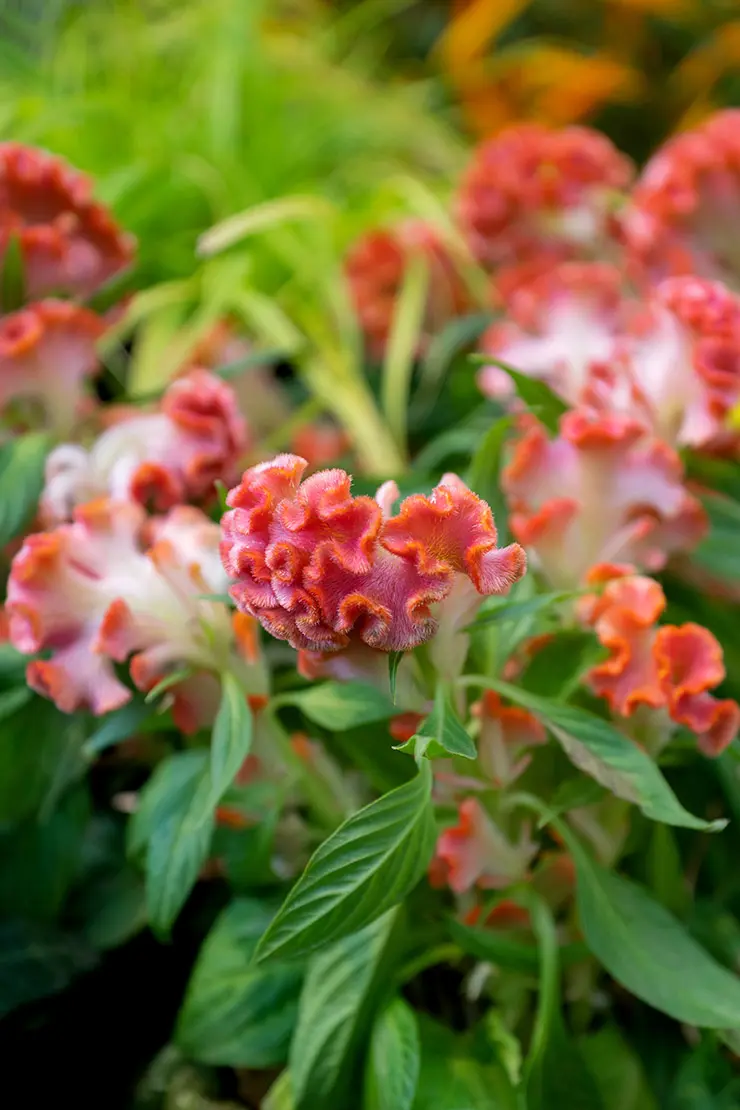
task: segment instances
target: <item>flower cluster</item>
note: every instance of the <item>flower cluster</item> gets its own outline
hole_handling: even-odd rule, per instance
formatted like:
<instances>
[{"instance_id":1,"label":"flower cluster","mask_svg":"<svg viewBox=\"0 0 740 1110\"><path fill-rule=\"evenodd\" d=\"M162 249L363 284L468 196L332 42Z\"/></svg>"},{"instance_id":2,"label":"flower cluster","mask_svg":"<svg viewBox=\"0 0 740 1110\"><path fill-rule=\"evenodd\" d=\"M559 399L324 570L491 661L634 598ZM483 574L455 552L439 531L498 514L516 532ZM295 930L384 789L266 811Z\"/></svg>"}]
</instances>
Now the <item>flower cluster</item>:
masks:
<instances>
[{"instance_id":1,"label":"flower cluster","mask_svg":"<svg viewBox=\"0 0 740 1110\"><path fill-rule=\"evenodd\" d=\"M499 550L491 510L454 475L446 475L430 496L412 495L402 502L397 516L390 513L399 492L392 481L379 488L376 498L351 496L349 474L340 470L322 471L302 481L307 462L298 456L284 455L248 470L226 500L231 509L223 519L222 559L228 575L236 580L230 592L239 609L256 617L271 634L302 650L329 651L346 648L355 640L382 652L409 650L429 640L438 628L440 607L451 596L457 579L464 579L480 596L503 593L525 572L525 554L517 544Z\"/></svg>"},{"instance_id":2,"label":"flower cluster","mask_svg":"<svg viewBox=\"0 0 740 1110\"><path fill-rule=\"evenodd\" d=\"M223 591L227 583L218 558L219 529L195 508L179 507L163 518L147 520L143 509L130 502L101 499L77 508L73 522L27 538L11 567L6 605L11 643L24 654L47 653L47 658L33 660L27 668L28 685L53 700L65 713L86 707L99 715L127 703L132 693L115 673L114 664L129 662L131 678L138 689L149 691L168 675L186 667L198 676L171 687L176 725L187 732L212 718L218 703L218 684L211 676L236 665L231 656L239 648L245 689L264 694L263 678L257 665L257 641L248 620L238 613L233 620L222 604L203 599L200 594Z\"/></svg>"},{"instance_id":3,"label":"flower cluster","mask_svg":"<svg viewBox=\"0 0 740 1110\"><path fill-rule=\"evenodd\" d=\"M246 448L246 425L231 387L207 371L196 369L171 382L156 412L145 413L133 408L118 414L118 419L100 435L88 451L78 444L64 444L52 451L47 460L46 481L41 506L45 521L57 522L69 519L75 506L103 496L149 504L161 511L186 501L201 501L214 491L214 480L233 481L239 459Z\"/></svg>"},{"instance_id":4,"label":"flower cluster","mask_svg":"<svg viewBox=\"0 0 740 1110\"><path fill-rule=\"evenodd\" d=\"M633 716L640 706L666 711L672 722L684 726L697 735L700 749L707 755L717 755L726 748L740 727L740 707L732 700L714 698L710 693L725 677L721 646L707 629L693 623L657 626L657 622L667 603L661 585L653 579L636 574L630 566L603 566L594 568L589 577L590 584L607 582L601 593L582 598L578 607L581 620L593 627L599 640L609 652L608 659L589 670L588 681L595 693L605 698L614 712L626 718Z\"/></svg>"}]
</instances>

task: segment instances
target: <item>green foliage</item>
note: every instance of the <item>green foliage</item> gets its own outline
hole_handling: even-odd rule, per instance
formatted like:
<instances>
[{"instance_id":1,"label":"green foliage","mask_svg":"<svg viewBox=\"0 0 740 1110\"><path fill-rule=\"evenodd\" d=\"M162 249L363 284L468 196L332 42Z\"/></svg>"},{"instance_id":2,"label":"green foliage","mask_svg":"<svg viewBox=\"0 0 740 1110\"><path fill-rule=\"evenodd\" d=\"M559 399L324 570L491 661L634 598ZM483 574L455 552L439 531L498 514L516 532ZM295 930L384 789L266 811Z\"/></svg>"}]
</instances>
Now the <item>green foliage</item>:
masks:
<instances>
[{"instance_id":1,"label":"green foliage","mask_svg":"<svg viewBox=\"0 0 740 1110\"><path fill-rule=\"evenodd\" d=\"M233 901L222 913L207 936L192 974L185 1000L179 1014L175 1041L188 1056L203 1063L248 1068L266 1068L285 1062L298 1008L298 1000L303 974L301 966L272 962L264 967L256 967L250 962L258 940L272 918L272 909L254 898L241 898Z\"/></svg>"},{"instance_id":2,"label":"green foliage","mask_svg":"<svg viewBox=\"0 0 740 1110\"><path fill-rule=\"evenodd\" d=\"M309 952L350 934L376 919L399 902L414 888L425 872L434 847L435 831L433 813L430 802L431 772L423 763L414 779L390 792L352 816L321 844L261 940L257 952L257 959L296 956ZM331 879L340 874L342 882Z\"/></svg>"},{"instance_id":3,"label":"green foliage","mask_svg":"<svg viewBox=\"0 0 740 1110\"><path fill-rule=\"evenodd\" d=\"M368 1110L411 1110L418 1082L420 1065L420 1051L418 1027L415 1013L401 997L395 997L377 1017L372 1030L365 1075L365 1104Z\"/></svg>"}]
</instances>

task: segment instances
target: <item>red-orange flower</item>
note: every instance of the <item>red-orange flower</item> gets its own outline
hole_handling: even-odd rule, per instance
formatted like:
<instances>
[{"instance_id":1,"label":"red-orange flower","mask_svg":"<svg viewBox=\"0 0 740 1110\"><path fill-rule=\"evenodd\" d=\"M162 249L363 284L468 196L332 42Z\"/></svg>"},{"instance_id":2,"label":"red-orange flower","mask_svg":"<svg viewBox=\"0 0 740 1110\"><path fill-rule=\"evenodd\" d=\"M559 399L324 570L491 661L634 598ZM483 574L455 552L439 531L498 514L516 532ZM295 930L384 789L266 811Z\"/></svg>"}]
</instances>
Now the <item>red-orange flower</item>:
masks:
<instances>
[{"instance_id":1,"label":"red-orange flower","mask_svg":"<svg viewBox=\"0 0 740 1110\"><path fill-rule=\"evenodd\" d=\"M270 633L300 649L323 651L348 647L351 637L381 651L407 650L433 637L437 626L433 606L449 597L458 576L467 576L480 595L503 593L525 572L525 555L518 545L497 549L496 532L490 508L453 475L447 475L429 497L416 494L403 500L397 516L383 515L398 494L392 483L380 488L376 499L351 496L349 474L340 470L321 471L301 482L307 463L297 456L283 455L248 470L226 499L232 510L223 517L221 552L226 571L235 582L230 591L239 609L257 617Z\"/></svg>"},{"instance_id":2,"label":"red-orange flower","mask_svg":"<svg viewBox=\"0 0 740 1110\"><path fill-rule=\"evenodd\" d=\"M697 128L670 139L650 158L637 183L624 221L627 241L639 271L645 271L651 280L675 274L693 274L706 278L719 278L737 287L740 283L740 256L738 252L738 222L740 218L740 110L730 109L716 113Z\"/></svg>"},{"instance_id":3,"label":"red-orange flower","mask_svg":"<svg viewBox=\"0 0 740 1110\"><path fill-rule=\"evenodd\" d=\"M535 124L524 124L508 129L479 146L461 184L457 204L458 217L473 254L485 265L493 268L547 252L563 258L592 257L602 254L616 234L613 199L627 188L632 176L632 165L603 134L581 126L554 130Z\"/></svg>"},{"instance_id":4,"label":"red-orange flower","mask_svg":"<svg viewBox=\"0 0 740 1110\"><path fill-rule=\"evenodd\" d=\"M472 707L473 714L480 718L481 725L478 741L478 760L483 771L496 786L508 786L524 771L531 761L530 749L548 742L546 730L539 720L527 711L515 706L504 706L499 695L492 691L486 691L482 699Z\"/></svg>"},{"instance_id":5,"label":"red-orange flower","mask_svg":"<svg viewBox=\"0 0 740 1110\"><path fill-rule=\"evenodd\" d=\"M594 583L607 580L601 595L584 598L578 605L581 618L593 626L600 641L609 651L609 658L590 670L588 680L594 692L605 698L614 712L629 718L640 706L665 710L672 720L696 733L700 749L707 755L716 755L726 748L740 728L740 707L730 699L718 700L709 693L725 678L721 646L707 629L695 624L656 626L666 603L662 588L654 580L631 573L631 567L596 567L589 578Z\"/></svg>"},{"instance_id":6,"label":"red-orange flower","mask_svg":"<svg viewBox=\"0 0 740 1110\"><path fill-rule=\"evenodd\" d=\"M654 571L661 568L672 551L689 549L700 540L707 524L700 503L687 492L682 483L683 472L679 457L663 442L646 435L642 423L621 414L607 414L584 409L571 411L561 418L559 436L551 440L540 423L530 419L503 476L503 487L513 511L510 522L514 537L534 551L543 570L552 583L566 588L582 583L592 566L614 560L627 561Z\"/></svg>"},{"instance_id":7,"label":"red-orange flower","mask_svg":"<svg viewBox=\"0 0 740 1110\"><path fill-rule=\"evenodd\" d=\"M103 495L132 500L163 510L187 500L201 500L213 491L215 479L232 480L246 443L246 426L231 387L210 372L196 369L170 383L157 412L143 413L131 409L102 433L89 452L77 445L65 444L54 450L48 458L42 508L46 521L68 520L75 505Z\"/></svg>"},{"instance_id":8,"label":"red-orange flower","mask_svg":"<svg viewBox=\"0 0 740 1110\"><path fill-rule=\"evenodd\" d=\"M69 432L84 399L83 386L99 367L95 344L106 329L105 321L87 309L64 301L44 300L0 319L0 413L8 409L9 404L29 400L43 407L45 422L59 432Z\"/></svg>"},{"instance_id":9,"label":"red-orange flower","mask_svg":"<svg viewBox=\"0 0 740 1110\"><path fill-rule=\"evenodd\" d=\"M353 302L370 350L376 357L382 357L391 330L397 300L401 290L409 260L416 256L422 257L428 268L428 285L422 339L427 340L442 329L449 320L465 311L469 301L465 287L445 246L434 228L418 220L409 220L392 228L369 232L357 241L348 254L345 267Z\"/></svg>"},{"instance_id":10,"label":"red-orange flower","mask_svg":"<svg viewBox=\"0 0 740 1110\"><path fill-rule=\"evenodd\" d=\"M435 856L431 866L430 881L437 886L447 885L456 893L462 893L476 886L486 889L503 889L524 879L537 849L525 828L516 844L511 843L486 812L478 799L467 798L460 804L458 824L445 830L438 839Z\"/></svg>"},{"instance_id":11,"label":"red-orange flower","mask_svg":"<svg viewBox=\"0 0 740 1110\"><path fill-rule=\"evenodd\" d=\"M132 262L135 240L120 229L107 209L93 200L91 183L85 176L60 159L39 150L14 143L1 143L0 148L0 265L11 240L17 239L22 255L26 295L29 300L61 292L86 298L110 278Z\"/></svg>"}]
</instances>

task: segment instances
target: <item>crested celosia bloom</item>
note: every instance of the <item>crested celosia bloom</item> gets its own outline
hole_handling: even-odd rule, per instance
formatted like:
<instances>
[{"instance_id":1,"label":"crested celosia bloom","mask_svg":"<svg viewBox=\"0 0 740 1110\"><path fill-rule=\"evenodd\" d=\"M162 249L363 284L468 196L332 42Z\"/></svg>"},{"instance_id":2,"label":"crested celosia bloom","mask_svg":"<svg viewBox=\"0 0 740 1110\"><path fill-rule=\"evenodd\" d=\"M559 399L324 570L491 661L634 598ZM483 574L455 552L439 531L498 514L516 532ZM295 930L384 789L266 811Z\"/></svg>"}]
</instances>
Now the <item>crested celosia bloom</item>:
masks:
<instances>
[{"instance_id":1,"label":"crested celosia bloom","mask_svg":"<svg viewBox=\"0 0 740 1110\"><path fill-rule=\"evenodd\" d=\"M351 294L360 323L371 351L375 356L382 357L392 326L395 309L409 261L415 257L423 258L428 268L428 280L425 311L421 338L423 342L438 332L452 319L465 311L469 300L466 290L447 248L434 228L422 221L408 220L392 228L370 232L357 241L347 256L345 268Z\"/></svg>"},{"instance_id":2,"label":"crested celosia bloom","mask_svg":"<svg viewBox=\"0 0 740 1110\"><path fill-rule=\"evenodd\" d=\"M0 412L12 423L14 418L21 419L25 412L23 406L30 404L43 410L43 422L58 432L68 432L84 401L84 384L98 369L96 344L106 328L105 321L87 309L64 301L44 300L0 319Z\"/></svg>"},{"instance_id":3,"label":"crested celosia bloom","mask_svg":"<svg viewBox=\"0 0 740 1110\"><path fill-rule=\"evenodd\" d=\"M699 748L707 755L716 756L728 746L740 727L740 707L731 699L716 699L709 692L726 677L721 646L707 629L694 623L658 627L657 622L667 603L662 588L655 580L632 573L630 566L595 567L588 578L594 583L607 581L602 593L582 599L578 606L581 619L593 627L600 641L609 651L609 658L590 670L586 679L595 693L605 698L614 712L625 717L631 717L640 706L666 711L674 722L685 726L697 735Z\"/></svg>"},{"instance_id":4,"label":"crested celosia bloom","mask_svg":"<svg viewBox=\"0 0 740 1110\"><path fill-rule=\"evenodd\" d=\"M531 840L527 826L522 830L518 842L513 843L506 837L476 798L468 797L460 804L458 824L442 832L438 839L434 857L430 869L430 881L437 886L447 885L458 895L476 886L483 889L503 889L526 878L529 866L537 851L537 845Z\"/></svg>"},{"instance_id":5,"label":"crested celosia bloom","mask_svg":"<svg viewBox=\"0 0 740 1110\"><path fill-rule=\"evenodd\" d=\"M458 218L473 254L490 269L550 251L563 258L592 257L606 250L616 234L615 203L631 183L632 164L604 135L583 126L552 130L537 124L522 124L509 129L480 145L463 179L457 202Z\"/></svg>"},{"instance_id":6,"label":"crested celosia bloom","mask_svg":"<svg viewBox=\"0 0 740 1110\"><path fill-rule=\"evenodd\" d=\"M605 263L571 262L558 264L536 273L527 281L504 281L498 286L506 314L503 321L492 326L482 338L482 349L520 372L545 381L557 393L572 404L580 401L587 386L594 376L614 372L623 353L629 308L623 294L623 277L618 267ZM478 380L481 389L487 396L507 398L513 395L513 383L507 373L494 365L481 369Z\"/></svg>"},{"instance_id":7,"label":"crested celosia bloom","mask_svg":"<svg viewBox=\"0 0 740 1110\"><path fill-rule=\"evenodd\" d=\"M0 148L0 265L10 243L15 239L20 247L26 296L31 299L58 293L87 297L114 275L132 263L135 240L120 229L107 209L93 200L90 180L60 159L39 150L14 143L1 143Z\"/></svg>"},{"instance_id":8,"label":"crested celosia bloom","mask_svg":"<svg viewBox=\"0 0 740 1110\"><path fill-rule=\"evenodd\" d=\"M144 413L132 408L101 434L89 451L78 445L64 444L53 450L46 463L46 483L41 504L43 518L49 523L69 519L75 506L104 495L151 505L161 511L187 500L202 500L213 492L215 479L233 480L246 442L246 427L231 387L210 372L197 369L170 384L156 412Z\"/></svg>"},{"instance_id":9,"label":"crested celosia bloom","mask_svg":"<svg viewBox=\"0 0 740 1110\"><path fill-rule=\"evenodd\" d=\"M671 552L691 549L701 538L707 525L701 504L682 485L683 472L679 457L665 443L646 435L640 422L619 414L608 415L586 410L574 410L561 417L559 437L550 439L543 425L531 418L525 419L525 430L502 477L502 485L512 510L510 525L516 539L534 552L542 570L552 584L565 589L583 583L590 568L601 562L626 561L653 571L662 568Z\"/></svg>"},{"instance_id":10,"label":"crested celosia bloom","mask_svg":"<svg viewBox=\"0 0 740 1110\"><path fill-rule=\"evenodd\" d=\"M525 571L525 555L517 543L498 550L494 523L489 507L453 475L446 475L430 496L412 495L403 501L396 516L389 515L399 492L391 481L380 488L376 497L351 496L349 475L341 470L321 471L302 481L307 462L294 455L283 455L248 470L226 499L231 509L222 520L221 554L228 575L236 580L229 590L239 609L256 617L271 634L298 649L332 651L348 647L354 640L385 652L409 650L433 637L438 627L440 603L448 599L459 577L467 577L479 595L504 593Z\"/></svg>"},{"instance_id":11,"label":"crested celosia bloom","mask_svg":"<svg viewBox=\"0 0 740 1110\"><path fill-rule=\"evenodd\" d=\"M740 299L724 285L689 276L664 280L645 301L625 293L620 269L603 263L563 263L503 291L508 319L492 327L483 338L483 349L521 372L544 381L570 405L587 404L607 412L624 412L672 445L704 447L722 442L727 414L740 398ZM478 381L483 392L492 397L510 397L514 389L508 375L495 365L482 369Z\"/></svg>"},{"instance_id":12,"label":"crested celosia bloom","mask_svg":"<svg viewBox=\"0 0 740 1110\"><path fill-rule=\"evenodd\" d=\"M690 274L726 281L736 288L740 287L740 237L738 233L740 214L740 110L731 109L716 113L698 127L671 138L650 159L637 182L624 221L626 238L638 272L644 272L652 281L669 275Z\"/></svg>"},{"instance_id":13,"label":"crested celosia bloom","mask_svg":"<svg viewBox=\"0 0 740 1110\"><path fill-rule=\"evenodd\" d=\"M503 705L500 695L492 691L486 691L482 699L472 707L472 713L480 719L480 729L478 737L478 762L486 775L496 787L507 787L526 770L531 760L531 749L547 742L546 730L540 721L527 711L519 707Z\"/></svg>"},{"instance_id":14,"label":"crested celosia bloom","mask_svg":"<svg viewBox=\"0 0 740 1110\"><path fill-rule=\"evenodd\" d=\"M27 683L68 713L85 707L100 715L128 702L131 691L117 678L112 664L130 661L130 674L137 688L148 692L165 676L186 666L199 673L172 689L176 725L188 731L216 712L219 686L214 675L228 666L238 667L246 691L261 695L263 688L254 623L240 614L233 615L220 603L204 599L201 594L224 591L226 581L218 555L218 528L195 508L178 507L166 517L148 522L141 506L102 499L77 509L73 523L27 537L12 565L6 600L11 643L24 654L47 653L47 658L34 660L27 667Z\"/></svg>"}]
</instances>

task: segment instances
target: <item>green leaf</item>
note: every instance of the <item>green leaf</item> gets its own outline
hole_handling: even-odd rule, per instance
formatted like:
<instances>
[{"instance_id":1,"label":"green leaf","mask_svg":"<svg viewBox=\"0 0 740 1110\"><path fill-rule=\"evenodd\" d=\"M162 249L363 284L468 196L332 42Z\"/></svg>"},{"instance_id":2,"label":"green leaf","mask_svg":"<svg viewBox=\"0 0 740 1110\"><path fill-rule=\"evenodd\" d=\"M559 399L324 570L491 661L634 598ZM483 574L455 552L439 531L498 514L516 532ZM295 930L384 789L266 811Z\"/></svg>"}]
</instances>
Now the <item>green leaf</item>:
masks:
<instances>
[{"instance_id":1,"label":"green leaf","mask_svg":"<svg viewBox=\"0 0 740 1110\"><path fill-rule=\"evenodd\" d=\"M475 745L456 713L443 686L439 684L436 690L434 707L431 714L422 722L417 733L408 741L398 746L398 750L410 752L418 758L424 756L431 758L448 755L455 755L474 760L477 754Z\"/></svg>"},{"instance_id":2,"label":"green leaf","mask_svg":"<svg viewBox=\"0 0 740 1110\"><path fill-rule=\"evenodd\" d=\"M210 788L204 808L203 819L206 820L231 784L251 749L253 730L253 718L244 693L235 676L227 671L222 677L222 688L221 701L212 732L210 755Z\"/></svg>"},{"instance_id":3,"label":"green leaf","mask_svg":"<svg viewBox=\"0 0 740 1110\"><path fill-rule=\"evenodd\" d=\"M493 365L507 373L515 386L517 395L530 410L534 412L545 427L550 431L557 434L559 427L559 419L569 408L544 381L527 375L496 358L489 355L478 354L470 357L479 365Z\"/></svg>"},{"instance_id":4,"label":"green leaf","mask_svg":"<svg viewBox=\"0 0 740 1110\"><path fill-rule=\"evenodd\" d=\"M552 609L558 605L581 596L582 590L562 591L539 594L525 600L506 598L494 599L486 603L485 608L476 619L464 631L472 631L497 623L518 620L524 617L535 616Z\"/></svg>"},{"instance_id":5,"label":"green leaf","mask_svg":"<svg viewBox=\"0 0 740 1110\"><path fill-rule=\"evenodd\" d=\"M184 681L191 676L193 672L191 667L184 667L166 675L158 682L146 693L145 700L147 703L151 703L172 687Z\"/></svg>"},{"instance_id":6,"label":"green leaf","mask_svg":"<svg viewBox=\"0 0 740 1110\"><path fill-rule=\"evenodd\" d=\"M494 964L504 969L530 974L537 974L539 970L539 951L536 945L521 941L513 940L495 930L469 926L451 917L448 921L448 927L452 938L462 950L477 958ZM589 954L585 944L576 942L565 946L560 953L560 957L565 967L581 961Z\"/></svg>"},{"instance_id":7,"label":"green leaf","mask_svg":"<svg viewBox=\"0 0 740 1110\"><path fill-rule=\"evenodd\" d=\"M478 338L495 319L493 312L482 312L455 318L433 337L421 362L418 387L412 401L412 413L415 424L429 413L439 392L440 387L456 356Z\"/></svg>"},{"instance_id":8,"label":"green leaf","mask_svg":"<svg viewBox=\"0 0 740 1110\"><path fill-rule=\"evenodd\" d=\"M682 806L650 756L606 721L582 709L536 695L503 681L475 676L464 681L492 689L535 714L553 733L577 767L617 795L638 805L644 814L651 819L682 827L718 831L726 826L726 820L706 821L691 814Z\"/></svg>"},{"instance_id":9,"label":"green leaf","mask_svg":"<svg viewBox=\"0 0 740 1110\"><path fill-rule=\"evenodd\" d=\"M45 925L35 925L27 921L5 920L0 922L0 1019L21 1006L62 991L79 975L92 969L96 962L96 954L88 945L77 937Z\"/></svg>"},{"instance_id":10,"label":"green leaf","mask_svg":"<svg viewBox=\"0 0 740 1110\"><path fill-rule=\"evenodd\" d=\"M365 1072L365 1095L363 1104L364 1110L411 1110L417 1088L420 1066L420 1048L418 1028L414 1011L402 997L396 997L378 1016L373 1027Z\"/></svg>"},{"instance_id":11,"label":"green leaf","mask_svg":"<svg viewBox=\"0 0 740 1110\"><path fill-rule=\"evenodd\" d=\"M213 813L203 821L204 799L210 788L208 768L209 752L198 749L174 754L160 764L142 792L140 804L129 825L129 852L135 856L146 847L146 893L151 927L161 936L166 936L190 892L207 857L214 825Z\"/></svg>"},{"instance_id":12,"label":"green leaf","mask_svg":"<svg viewBox=\"0 0 740 1110\"><path fill-rule=\"evenodd\" d=\"M84 754L90 758L112 746L131 738L145 721L156 711L142 696L135 696L132 700L120 708L105 715L100 724L87 739L83 748Z\"/></svg>"},{"instance_id":13,"label":"green leaf","mask_svg":"<svg viewBox=\"0 0 740 1110\"><path fill-rule=\"evenodd\" d=\"M521 687L541 696L565 702L582 682L585 673L592 667L606 658L609 654L591 630L575 628L562 628L554 632L552 639L537 651L526 668L520 679Z\"/></svg>"},{"instance_id":14,"label":"green leaf","mask_svg":"<svg viewBox=\"0 0 740 1110\"><path fill-rule=\"evenodd\" d=\"M273 704L289 704L297 706L310 720L331 731L340 731L366 724L389 719L397 712L391 701L387 699L373 686L359 682L328 682L300 691L292 691L274 699Z\"/></svg>"},{"instance_id":15,"label":"green leaf","mask_svg":"<svg viewBox=\"0 0 740 1110\"><path fill-rule=\"evenodd\" d=\"M356 1086L357 1054L365 1043L374 995L386 977L381 975L383 960L397 916L394 910L351 935L347 936L313 958L310 963L300 1001L298 1020L291 1045L289 1066L296 1110L314 1110L319 1107L345 1106L348 1085Z\"/></svg>"},{"instance_id":16,"label":"green leaf","mask_svg":"<svg viewBox=\"0 0 740 1110\"><path fill-rule=\"evenodd\" d=\"M400 651L396 652L390 652L388 655L389 677L389 685L391 694L391 698L395 707L396 701L396 694L397 674L399 666L404 656L405 652Z\"/></svg>"},{"instance_id":17,"label":"green leaf","mask_svg":"<svg viewBox=\"0 0 740 1110\"><path fill-rule=\"evenodd\" d=\"M258 941L273 916L272 909L254 898L242 898L234 901L223 911L205 940L191 977L176 1028L175 1043L191 1058L208 1065L250 1068L268 1068L286 1062L291 1034L296 1021L303 970L293 964L276 962L266 967L255 967L250 962Z\"/></svg>"},{"instance_id":18,"label":"green leaf","mask_svg":"<svg viewBox=\"0 0 740 1110\"><path fill-rule=\"evenodd\" d=\"M117 871L103 876L85 892L83 907L85 911L82 933L89 943L97 949L104 950L116 948L142 930L147 925L147 914L145 888L140 875L130 866L123 866Z\"/></svg>"},{"instance_id":19,"label":"green leaf","mask_svg":"<svg viewBox=\"0 0 740 1110\"><path fill-rule=\"evenodd\" d=\"M54 705L45 699L32 695L10 715L0 719L0 824L19 821L40 809L54 782L64 758L70 726L75 720L58 711Z\"/></svg>"},{"instance_id":20,"label":"green leaf","mask_svg":"<svg viewBox=\"0 0 740 1110\"><path fill-rule=\"evenodd\" d=\"M548 1110L552 1107L567 1106L573 1110L601 1110L602 1105L594 1082L584 1063L576 1046L567 1036L560 1011L560 970L557 933L554 920L549 909L542 899L531 896L529 903L533 928L539 942L540 956L540 985L537 1010L530 1048L523 1071L527 1110Z\"/></svg>"},{"instance_id":21,"label":"green leaf","mask_svg":"<svg viewBox=\"0 0 740 1110\"><path fill-rule=\"evenodd\" d=\"M740 979L717 963L685 930L678 920L637 884L605 870L591 860L580 844L564 825L558 825L573 855L577 871L577 903L582 930L589 948L613 978L634 995L680 1022L695 1026L717 1029L740 1029Z\"/></svg>"},{"instance_id":22,"label":"green leaf","mask_svg":"<svg viewBox=\"0 0 740 1110\"><path fill-rule=\"evenodd\" d=\"M455 1034L420 1013L418 1017L421 1045L421 1064L416 1097L412 1110L521 1110L521 1101L502 1064L496 1060L483 1061L475 1058L470 1041Z\"/></svg>"},{"instance_id":23,"label":"green leaf","mask_svg":"<svg viewBox=\"0 0 740 1110\"><path fill-rule=\"evenodd\" d=\"M410 383L422 328L430 274L428 261L421 255L412 255L406 265L402 286L396 299L391 330L387 344L381 379L381 398L383 411L390 430L401 451L406 451Z\"/></svg>"},{"instance_id":24,"label":"green leaf","mask_svg":"<svg viewBox=\"0 0 740 1110\"><path fill-rule=\"evenodd\" d=\"M67 792L54 812L46 820L30 819L0 835L0 916L52 923L59 914L80 866L83 839L89 814L89 800L85 788L79 787Z\"/></svg>"},{"instance_id":25,"label":"green leaf","mask_svg":"<svg viewBox=\"0 0 740 1110\"><path fill-rule=\"evenodd\" d=\"M43 488L45 459L49 448L49 441L46 433L31 433L12 439L0 448L0 546L3 547L20 532L35 511Z\"/></svg>"},{"instance_id":26,"label":"green leaf","mask_svg":"<svg viewBox=\"0 0 740 1110\"><path fill-rule=\"evenodd\" d=\"M319 846L260 942L256 954L259 961L276 956L294 956L309 952L356 931L376 919L403 899L424 875L436 842L436 830L430 798L432 777L429 763L424 763L414 778L354 814Z\"/></svg>"},{"instance_id":27,"label":"green leaf","mask_svg":"<svg viewBox=\"0 0 740 1110\"><path fill-rule=\"evenodd\" d=\"M579 774L574 778L562 782L555 791L548 805L548 812L540 819L539 827L543 827L555 817L572 810L596 804L606 796L606 789L597 782L583 774Z\"/></svg>"},{"instance_id":28,"label":"green leaf","mask_svg":"<svg viewBox=\"0 0 740 1110\"><path fill-rule=\"evenodd\" d=\"M486 432L471 459L465 478L466 484L488 503L493 513L496 526L499 534L498 540L500 546L506 538L507 506L501 490L501 477L506 441L512 427L513 419L509 414L496 420Z\"/></svg>"},{"instance_id":29,"label":"green leaf","mask_svg":"<svg viewBox=\"0 0 740 1110\"><path fill-rule=\"evenodd\" d=\"M19 235L12 232L5 241L2 259L0 263L0 305L3 316L21 309L26 301L26 286L24 261Z\"/></svg>"},{"instance_id":30,"label":"green leaf","mask_svg":"<svg viewBox=\"0 0 740 1110\"><path fill-rule=\"evenodd\" d=\"M582 1056L598 1087L604 1110L660 1110L649 1087L638 1056L628 1045L616 1027L608 1026L578 1042Z\"/></svg>"}]
</instances>

